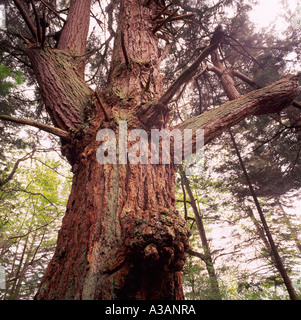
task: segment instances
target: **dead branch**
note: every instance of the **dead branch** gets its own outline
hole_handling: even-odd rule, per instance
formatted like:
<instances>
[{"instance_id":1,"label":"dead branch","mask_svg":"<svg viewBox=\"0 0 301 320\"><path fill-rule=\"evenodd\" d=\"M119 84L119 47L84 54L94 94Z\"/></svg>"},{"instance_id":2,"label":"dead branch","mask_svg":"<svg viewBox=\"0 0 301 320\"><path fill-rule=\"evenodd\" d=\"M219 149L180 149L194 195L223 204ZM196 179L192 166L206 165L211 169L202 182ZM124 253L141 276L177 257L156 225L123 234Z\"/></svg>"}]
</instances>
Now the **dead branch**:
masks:
<instances>
[{"instance_id":1,"label":"dead branch","mask_svg":"<svg viewBox=\"0 0 301 320\"><path fill-rule=\"evenodd\" d=\"M36 121L30 120L18 119L13 117L2 115L0 115L0 120L13 122L15 123L32 126L44 131L55 135L64 139L68 141L71 141L71 138L69 133L68 132L58 128L47 125L44 124Z\"/></svg>"},{"instance_id":2,"label":"dead branch","mask_svg":"<svg viewBox=\"0 0 301 320\"><path fill-rule=\"evenodd\" d=\"M245 49L244 45L239 42L239 41L232 37L228 35L226 35L224 36L232 40L236 43L237 43L240 48L245 52L245 54L237 50L237 49L234 45L233 47L237 52L247 57L248 57L257 64L258 64L260 68L264 69L264 68L260 62Z\"/></svg>"},{"instance_id":3,"label":"dead branch","mask_svg":"<svg viewBox=\"0 0 301 320\"><path fill-rule=\"evenodd\" d=\"M31 0L31 3L32 7L35 17L36 23L37 37L39 42L41 43L42 41L42 34L40 20L39 16L37 12L36 7L34 3L35 2Z\"/></svg>"},{"instance_id":4,"label":"dead branch","mask_svg":"<svg viewBox=\"0 0 301 320\"><path fill-rule=\"evenodd\" d=\"M14 0L14 2L16 6L24 20L30 31L36 41L38 41L38 38L37 31L27 11L20 0Z\"/></svg>"},{"instance_id":5,"label":"dead branch","mask_svg":"<svg viewBox=\"0 0 301 320\"><path fill-rule=\"evenodd\" d=\"M176 16L171 19L171 21L174 21L185 20L193 18L196 15L193 13L189 13L191 14L184 14Z\"/></svg>"},{"instance_id":6,"label":"dead branch","mask_svg":"<svg viewBox=\"0 0 301 320\"><path fill-rule=\"evenodd\" d=\"M66 22L66 20L59 15L59 13L48 4L43 0L41 0L39 1L43 3L42 4L46 7L53 13L57 16L57 18L64 22L65 24Z\"/></svg>"},{"instance_id":7,"label":"dead branch","mask_svg":"<svg viewBox=\"0 0 301 320\"><path fill-rule=\"evenodd\" d=\"M167 5L159 11L159 13L153 18L151 19L154 21L155 21L160 18L160 17L169 7L175 3L175 0L173 1L169 4Z\"/></svg>"},{"instance_id":8,"label":"dead branch","mask_svg":"<svg viewBox=\"0 0 301 320\"><path fill-rule=\"evenodd\" d=\"M153 33L154 34L160 30L163 26L172 20L172 19L176 14L178 10L178 9L176 10L169 16L160 23L154 28Z\"/></svg>"},{"instance_id":9,"label":"dead branch","mask_svg":"<svg viewBox=\"0 0 301 320\"><path fill-rule=\"evenodd\" d=\"M170 102L172 98L182 85L189 82L198 72L198 68L202 61L213 51L217 48L221 40L221 39L215 43L206 47L201 53L198 57L178 78L167 90L159 100L159 102L165 105L166 105Z\"/></svg>"}]
</instances>

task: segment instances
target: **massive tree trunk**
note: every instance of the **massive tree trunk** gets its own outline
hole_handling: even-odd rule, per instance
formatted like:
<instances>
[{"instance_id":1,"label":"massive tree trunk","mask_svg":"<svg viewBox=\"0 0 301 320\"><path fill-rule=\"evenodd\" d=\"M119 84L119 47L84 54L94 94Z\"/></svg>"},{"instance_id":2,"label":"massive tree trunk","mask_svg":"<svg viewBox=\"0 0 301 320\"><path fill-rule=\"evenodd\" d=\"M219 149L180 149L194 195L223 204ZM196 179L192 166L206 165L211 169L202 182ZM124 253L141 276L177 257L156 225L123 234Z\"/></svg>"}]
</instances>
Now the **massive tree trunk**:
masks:
<instances>
[{"instance_id":1,"label":"massive tree trunk","mask_svg":"<svg viewBox=\"0 0 301 320\"><path fill-rule=\"evenodd\" d=\"M97 134L100 129L111 128L117 135L119 121L127 121L128 130L139 128L144 129L149 134L152 128L160 129L166 127L168 119L168 103L179 88L193 78L200 64L218 43L214 43L203 50L198 58L164 93L160 71L160 54L156 32L156 22L152 19L162 8L159 1L121 0L120 14L107 88L103 91L94 91L84 82L83 71L91 1L71 0L67 23L62 31L57 50L29 42L28 52L47 110L56 128L51 131L62 138L63 151L72 166L74 175L71 193L59 235L56 251L47 269L37 294L36 299L183 299L182 274L189 234L184 220L179 217L175 208L174 179L175 173L173 164L99 164L96 158L96 153L102 141L97 141ZM205 142L210 141L228 127L236 123L248 115L281 109L289 104L298 92L297 77L288 77L268 88L260 90L206 114L183 123L179 128L205 129ZM26 23L31 24L19 0L14 0Z\"/></svg>"},{"instance_id":2,"label":"massive tree trunk","mask_svg":"<svg viewBox=\"0 0 301 320\"><path fill-rule=\"evenodd\" d=\"M154 27L151 19L156 8L155 4L148 6L137 0L126 0L121 2L119 22L110 72L106 91L91 93L81 77L81 72L73 70L73 63L69 64L69 55L64 51L56 50L37 52L30 50L30 57L37 75L46 102L55 124L61 128L74 128L72 142L65 144L64 150L73 166L74 179L66 214L59 234L56 252L48 268L37 295L37 299L183 299L183 291L181 283L181 274L188 245L188 233L183 220L179 218L175 209L174 182L174 165L121 164L102 165L97 162L96 155L97 149L100 145L96 138L97 132L103 128L112 128L118 135L118 121L123 120L128 122L128 130L142 128L149 132L151 128L147 123L142 124L136 116L138 110L142 103L154 99L162 94L161 76L159 70L159 51L156 37L152 31ZM61 124L64 115L60 112L66 108L73 111L71 122L69 118ZM62 107L53 109L52 96L59 104L62 100ZM56 74L49 84L48 74ZM59 48L70 48L60 42ZM63 61L64 69L60 68L59 61ZM66 41L67 37L62 36L60 41ZM164 124L158 119L159 127ZM84 9L77 8L82 13Z\"/></svg>"}]
</instances>

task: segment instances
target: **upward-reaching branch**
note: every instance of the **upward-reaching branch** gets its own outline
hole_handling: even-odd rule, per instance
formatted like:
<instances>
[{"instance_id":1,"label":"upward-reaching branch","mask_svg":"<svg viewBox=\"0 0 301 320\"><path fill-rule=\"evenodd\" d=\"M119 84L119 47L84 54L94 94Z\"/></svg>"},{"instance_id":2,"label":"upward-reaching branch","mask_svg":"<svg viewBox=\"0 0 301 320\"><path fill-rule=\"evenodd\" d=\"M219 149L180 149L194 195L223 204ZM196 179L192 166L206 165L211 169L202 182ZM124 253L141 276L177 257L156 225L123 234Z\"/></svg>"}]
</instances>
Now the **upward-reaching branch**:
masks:
<instances>
[{"instance_id":1,"label":"upward-reaching branch","mask_svg":"<svg viewBox=\"0 0 301 320\"><path fill-rule=\"evenodd\" d=\"M35 26L28 13L26 9L23 5L21 1L19 0L14 0L14 2L24 20L34 38L34 41L37 41L38 39L37 31Z\"/></svg>"},{"instance_id":2,"label":"upward-reaching branch","mask_svg":"<svg viewBox=\"0 0 301 320\"><path fill-rule=\"evenodd\" d=\"M60 37L58 45L58 49L62 50L66 50L71 51L73 55L78 57L79 62L78 70L81 75L84 75L86 49L88 32L89 31L90 15L91 0L87 0L83 1L79 0L71 0L66 24L63 29Z\"/></svg>"},{"instance_id":3,"label":"upward-reaching branch","mask_svg":"<svg viewBox=\"0 0 301 320\"><path fill-rule=\"evenodd\" d=\"M198 68L199 66L204 60L213 51L217 48L219 44L221 39L218 39L218 41L210 45L205 48L194 62L185 70L184 71L166 91L159 100L159 102L165 105L167 105L178 91L181 87L183 85L189 82L197 74L199 69Z\"/></svg>"},{"instance_id":4,"label":"upward-reaching branch","mask_svg":"<svg viewBox=\"0 0 301 320\"><path fill-rule=\"evenodd\" d=\"M162 112L167 114L169 111L167 107L168 104L176 94L180 90L182 86L186 84L194 78L198 74L200 65L218 46L222 38L218 38L216 42L211 42L211 44L205 48L193 63L185 70L182 73L171 85L159 99L153 103L147 105L141 108L139 112L141 116L140 120L143 122L148 122L152 119L158 118Z\"/></svg>"},{"instance_id":5,"label":"upward-reaching branch","mask_svg":"<svg viewBox=\"0 0 301 320\"><path fill-rule=\"evenodd\" d=\"M194 131L198 129L204 129L204 140L205 144L221 134L225 130L238 123L247 116L273 113L278 112L290 105L299 92L299 80L297 76L290 75L264 88L253 91L235 100L229 102L213 110L211 110L200 115L189 119L177 126L178 129L191 129Z\"/></svg>"}]
</instances>

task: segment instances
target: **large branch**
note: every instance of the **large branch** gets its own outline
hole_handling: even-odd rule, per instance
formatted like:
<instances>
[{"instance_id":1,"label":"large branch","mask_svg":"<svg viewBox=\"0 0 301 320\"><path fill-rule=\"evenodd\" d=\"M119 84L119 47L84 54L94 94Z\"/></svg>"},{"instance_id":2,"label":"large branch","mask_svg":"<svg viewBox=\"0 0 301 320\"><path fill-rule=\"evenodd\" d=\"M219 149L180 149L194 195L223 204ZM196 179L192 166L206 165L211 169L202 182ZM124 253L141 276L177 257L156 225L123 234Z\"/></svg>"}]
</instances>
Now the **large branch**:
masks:
<instances>
[{"instance_id":1,"label":"large branch","mask_svg":"<svg viewBox=\"0 0 301 320\"><path fill-rule=\"evenodd\" d=\"M62 138L69 141L71 140L71 138L68 132L45 124L36 121L30 120L18 119L13 117L2 115L0 115L0 120L8 121L20 124L32 126L49 133L53 134Z\"/></svg>"},{"instance_id":2,"label":"large branch","mask_svg":"<svg viewBox=\"0 0 301 320\"><path fill-rule=\"evenodd\" d=\"M218 46L222 38L219 39L205 48L194 62L186 69L182 73L170 86L161 97L157 100L141 107L139 111L139 117L141 122L150 124L154 118L158 122L158 118L165 117L168 112L170 111L167 106L174 96L180 90L182 86L186 84L194 78L198 74L200 65Z\"/></svg>"},{"instance_id":3,"label":"large branch","mask_svg":"<svg viewBox=\"0 0 301 320\"><path fill-rule=\"evenodd\" d=\"M298 76L290 75L264 88L253 91L235 100L227 102L227 103L213 110L204 113L198 116L191 118L176 126L177 129L191 129L195 132L198 129L204 129L204 143L206 144L219 135L227 129L235 125L248 116L266 114L280 112L283 108L288 107L299 93L299 81Z\"/></svg>"},{"instance_id":4,"label":"large branch","mask_svg":"<svg viewBox=\"0 0 301 320\"><path fill-rule=\"evenodd\" d=\"M71 0L67 20L67 22L64 27L61 34L58 45L58 49L63 50L67 50L71 52L78 57L79 61L79 70L82 75L84 73L87 38L89 29L90 19L90 14L91 0Z\"/></svg>"}]
</instances>

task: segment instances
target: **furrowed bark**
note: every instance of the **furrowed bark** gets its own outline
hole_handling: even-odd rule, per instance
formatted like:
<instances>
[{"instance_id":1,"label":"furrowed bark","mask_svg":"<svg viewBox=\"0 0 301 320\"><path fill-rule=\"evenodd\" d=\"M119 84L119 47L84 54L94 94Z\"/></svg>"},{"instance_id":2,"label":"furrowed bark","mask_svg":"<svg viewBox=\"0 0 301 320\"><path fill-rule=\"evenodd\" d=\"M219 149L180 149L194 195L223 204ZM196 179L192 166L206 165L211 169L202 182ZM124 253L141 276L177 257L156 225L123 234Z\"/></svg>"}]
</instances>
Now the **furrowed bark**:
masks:
<instances>
[{"instance_id":1,"label":"furrowed bark","mask_svg":"<svg viewBox=\"0 0 301 320\"><path fill-rule=\"evenodd\" d=\"M90 103L90 96L92 91L83 79L85 64L85 57L88 32L89 28L91 0L83 1L75 0L71 0L67 21L61 33L58 45L58 49L44 48L40 48L37 46L29 45L27 51L28 56L30 60L40 88L40 90L48 112L55 126L65 131L76 128L80 125L84 123L85 113Z\"/></svg>"},{"instance_id":2,"label":"furrowed bark","mask_svg":"<svg viewBox=\"0 0 301 320\"><path fill-rule=\"evenodd\" d=\"M141 104L153 99L161 95L163 90L162 79L160 72L160 52L158 46L158 40L152 31L155 25L154 21L151 18L156 6L153 2L148 6L144 6L136 1L121 1L119 23L116 35L112 60L106 91L111 94L116 96L125 101L129 99L132 101L131 105L132 107L140 108Z\"/></svg>"},{"instance_id":3,"label":"furrowed bark","mask_svg":"<svg viewBox=\"0 0 301 320\"><path fill-rule=\"evenodd\" d=\"M89 29L91 0L71 0L66 24L64 26L59 40L58 47L59 50L68 50L73 56L77 61L78 66L77 69L79 74L83 77L84 75L85 63L86 59L85 58L87 42L87 37Z\"/></svg>"},{"instance_id":4,"label":"furrowed bark","mask_svg":"<svg viewBox=\"0 0 301 320\"><path fill-rule=\"evenodd\" d=\"M162 83L159 71L159 50L156 36L152 32L155 23L151 20L156 9L154 1L146 7L142 1L134 0L122 0L119 21L110 73L106 90L93 96L95 116L82 136L76 135L76 142L73 146L73 167L74 177L72 189L59 237L56 251L52 260L48 267L36 297L38 299L165 299L184 299L182 283L182 270L188 245L188 237L189 233L184 220L179 217L175 207L174 182L175 176L174 165L132 165L102 165L97 162L96 153L101 143L97 138L97 132L103 128L110 128L118 133L118 121L123 120L128 121L128 131L138 128L144 128L149 132L152 124L142 124L137 117L137 111L143 102L162 95ZM161 122L156 119L155 125L160 126Z\"/></svg>"},{"instance_id":5,"label":"furrowed bark","mask_svg":"<svg viewBox=\"0 0 301 320\"><path fill-rule=\"evenodd\" d=\"M82 158L75 171L72 189L54 257L49 265L37 295L37 299L67 299L106 300L133 299L137 300L156 299L184 299L181 281L186 249L188 248L187 236L188 232L185 226L185 221L178 216L174 206L175 201L173 188L174 180L174 170L169 166L162 166L110 165L102 166L98 164L95 158L95 152L91 152ZM88 151L92 151L91 143Z\"/></svg>"},{"instance_id":6,"label":"furrowed bark","mask_svg":"<svg viewBox=\"0 0 301 320\"><path fill-rule=\"evenodd\" d=\"M61 50L46 48L42 49L32 47L27 50L34 71L39 84L40 90L48 112L55 126L66 131L77 128L84 120L84 114L86 109L89 105L89 101L92 91L77 71L78 67L77 61L69 52Z\"/></svg>"}]
</instances>

